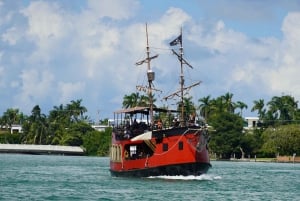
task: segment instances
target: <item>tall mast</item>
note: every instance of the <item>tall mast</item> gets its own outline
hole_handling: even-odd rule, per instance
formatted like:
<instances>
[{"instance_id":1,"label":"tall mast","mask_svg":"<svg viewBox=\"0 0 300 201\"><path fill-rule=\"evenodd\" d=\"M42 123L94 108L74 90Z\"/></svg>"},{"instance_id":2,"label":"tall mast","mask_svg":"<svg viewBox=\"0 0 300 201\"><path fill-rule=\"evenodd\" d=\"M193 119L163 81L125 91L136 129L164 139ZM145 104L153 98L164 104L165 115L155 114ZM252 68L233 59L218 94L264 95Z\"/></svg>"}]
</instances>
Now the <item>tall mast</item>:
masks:
<instances>
[{"instance_id":1,"label":"tall mast","mask_svg":"<svg viewBox=\"0 0 300 201\"><path fill-rule=\"evenodd\" d=\"M184 94L183 96L184 81L183 64L183 53L184 55L183 51L182 32L182 28L181 26L180 33L181 37L180 44L179 53L180 51L180 66L181 70L180 79L180 89L181 93L180 95L181 101L180 99L181 113L180 118L181 126L183 126L184 122Z\"/></svg>"},{"instance_id":2,"label":"tall mast","mask_svg":"<svg viewBox=\"0 0 300 201\"><path fill-rule=\"evenodd\" d=\"M184 91L189 89L200 84L202 82L200 81L195 83L189 86L185 87L184 84L185 83L184 76L183 68L184 64L191 68L193 68L183 57L184 51L183 53L182 32L182 28L181 26L180 33L180 34L176 39L171 42L170 41L170 46L180 45L179 50L179 55L173 48L172 50L173 54L175 54L180 62L180 89L172 94L165 97L163 98L166 100L175 96L181 97L180 98L180 125L182 126L186 126L186 124L184 116Z\"/></svg>"},{"instance_id":3,"label":"tall mast","mask_svg":"<svg viewBox=\"0 0 300 201\"><path fill-rule=\"evenodd\" d=\"M154 120L153 119L153 107L152 90L152 81L154 81L154 77L155 75L153 71L152 73L150 62L150 50L149 45L148 34L147 23L146 26L146 36L147 44L146 48L147 58L147 70L148 86L148 90L149 104L150 114L151 126L153 127Z\"/></svg>"},{"instance_id":4,"label":"tall mast","mask_svg":"<svg viewBox=\"0 0 300 201\"><path fill-rule=\"evenodd\" d=\"M147 92L149 99L149 113L151 121L151 125L152 127L154 122L153 115L153 101L152 92L153 90L160 91L155 89L151 86L153 86L153 82L155 78L155 73L152 71L150 63L152 59L156 58L159 56L157 55L150 57L150 50L148 38L148 34L147 23L146 24L146 55L147 53L146 59L143 60L136 63L136 65L140 65L144 63L147 63L147 71L148 85L147 87L141 86L137 86L137 89L140 90L147 91Z\"/></svg>"}]
</instances>

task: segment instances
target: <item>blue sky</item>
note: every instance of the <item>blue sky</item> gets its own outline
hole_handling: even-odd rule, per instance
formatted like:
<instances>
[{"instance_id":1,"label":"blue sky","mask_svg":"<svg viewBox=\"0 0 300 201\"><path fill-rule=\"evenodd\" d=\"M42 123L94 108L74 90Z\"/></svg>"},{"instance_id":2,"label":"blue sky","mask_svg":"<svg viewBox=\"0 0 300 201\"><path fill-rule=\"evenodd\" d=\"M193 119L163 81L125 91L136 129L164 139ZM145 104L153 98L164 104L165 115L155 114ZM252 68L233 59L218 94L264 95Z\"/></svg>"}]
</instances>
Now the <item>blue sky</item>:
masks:
<instances>
[{"instance_id":1,"label":"blue sky","mask_svg":"<svg viewBox=\"0 0 300 201\"><path fill-rule=\"evenodd\" d=\"M122 107L123 95L135 92L135 85L145 83L146 66L136 67L135 62L145 58L145 23L148 22L149 40L152 54L161 55L151 63L156 75L155 86L164 92L156 95L158 105L173 104L161 100L165 95L178 89L178 79L179 65L170 50L169 42L179 35L181 26L183 30L183 39L186 59L194 66L193 70L185 68L187 85L201 79L202 84L189 93L197 104L199 98L210 95L214 98L229 92L234 94L234 101L243 101L249 106L244 116L256 116L250 112L254 100L263 99L267 102L274 96L285 94L291 95L300 101L300 82L298 77L300 73L300 2L295 0L284 1L274 0L254 1L242 0L166 0L162 1L136 0L64 0L34 1L0 0L0 115L9 108L16 108L28 115L37 103L45 114L55 106L68 104L72 100L82 99L82 103L88 110L87 114L94 120L113 117L112 112Z\"/></svg>"}]
</instances>

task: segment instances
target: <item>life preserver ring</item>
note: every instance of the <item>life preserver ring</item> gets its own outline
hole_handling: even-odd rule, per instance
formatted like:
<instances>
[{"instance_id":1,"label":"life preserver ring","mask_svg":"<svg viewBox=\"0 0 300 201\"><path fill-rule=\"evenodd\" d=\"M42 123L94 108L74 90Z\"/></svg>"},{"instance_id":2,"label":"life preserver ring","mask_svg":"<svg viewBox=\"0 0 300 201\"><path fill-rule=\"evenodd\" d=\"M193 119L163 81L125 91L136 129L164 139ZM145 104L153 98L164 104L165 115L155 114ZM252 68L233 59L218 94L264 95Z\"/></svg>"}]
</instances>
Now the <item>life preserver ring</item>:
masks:
<instances>
[{"instance_id":1,"label":"life preserver ring","mask_svg":"<svg viewBox=\"0 0 300 201\"><path fill-rule=\"evenodd\" d=\"M129 158L129 154L127 150L124 151L124 156L125 158Z\"/></svg>"}]
</instances>

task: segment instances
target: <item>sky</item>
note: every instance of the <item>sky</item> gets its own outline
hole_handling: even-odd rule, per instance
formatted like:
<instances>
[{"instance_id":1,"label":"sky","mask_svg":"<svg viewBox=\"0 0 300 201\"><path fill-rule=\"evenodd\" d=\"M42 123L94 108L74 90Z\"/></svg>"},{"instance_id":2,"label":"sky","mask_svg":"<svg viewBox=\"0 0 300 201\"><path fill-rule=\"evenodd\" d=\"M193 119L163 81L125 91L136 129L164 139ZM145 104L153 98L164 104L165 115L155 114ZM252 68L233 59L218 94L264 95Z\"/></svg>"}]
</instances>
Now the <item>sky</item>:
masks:
<instances>
[{"instance_id":1,"label":"sky","mask_svg":"<svg viewBox=\"0 0 300 201\"><path fill-rule=\"evenodd\" d=\"M0 116L9 108L16 108L28 116L35 105L39 106L45 115L56 106L69 104L73 100L82 100L82 104L89 111L85 114L95 121L106 118L113 118L113 112L121 108L124 96L136 92L136 85L146 84L147 65L138 66L134 64L146 57L146 43L145 24L147 23L151 56L159 53L159 57L150 63L155 75L154 85L162 93L156 93L156 105L175 105L170 101L166 102L161 99L179 88L180 65L170 49L178 50L177 46L170 47L169 43L179 35L181 27L184 52L184 57L194 68L184 67L186 86L200 80L200 85L189 91L188 95L193 97L193 101L197 104L199 99L210 95L212 99L228 93L233 93L233 101L242 101L248 105L248 109L243 111L243 116L257 116L251 110L254 100L264 99L267 103L273 96L290 95L300 101L300 23L300 0L294 0L172 0L154 1L144 0L0 0Z\"/></svg>"}]
</instances>

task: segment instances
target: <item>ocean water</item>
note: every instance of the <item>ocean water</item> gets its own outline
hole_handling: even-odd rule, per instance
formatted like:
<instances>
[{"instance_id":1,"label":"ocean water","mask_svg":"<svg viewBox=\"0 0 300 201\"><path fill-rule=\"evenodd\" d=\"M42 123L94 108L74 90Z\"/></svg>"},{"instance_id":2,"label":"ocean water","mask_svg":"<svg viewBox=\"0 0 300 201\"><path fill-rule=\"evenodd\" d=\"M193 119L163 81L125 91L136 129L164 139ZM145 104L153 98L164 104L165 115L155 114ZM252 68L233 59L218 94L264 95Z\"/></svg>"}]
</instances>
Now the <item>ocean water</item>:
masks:
<instances>
[{"instance_id":1,"label":"ocean water","mask_svg":"<svg viewBox=\"0 0 300 201\"><path fill-rule=\"evenodd\" d=\"M165 176L145 178L123 178L111 177L109 170L109 158L103 157L67 156L0 154L0 200L86 200L166 200L170 201L175 200L203 200L208 201L237 200L241 200L245 201L250 200L300 200L300 164L271 163L253 162L230 162L212 161L212 167L207 174L195 177L191 176L185 177L181 176L169 177Z\"/></svg>"}]
</instances>

